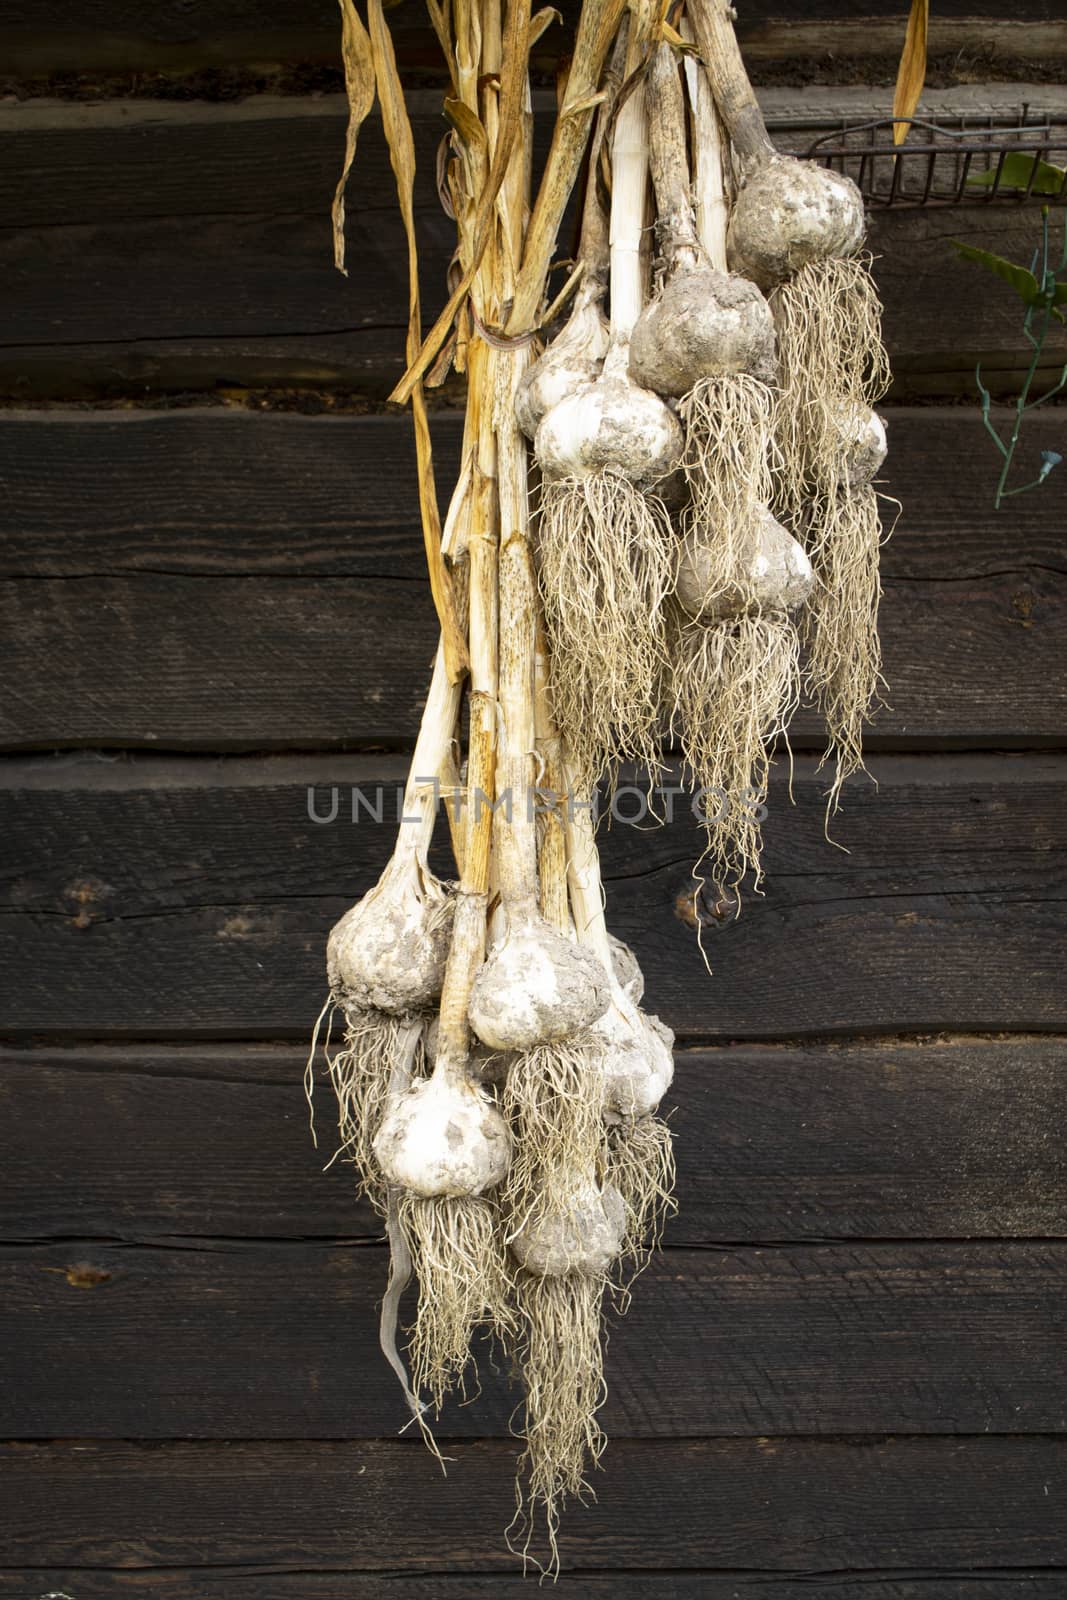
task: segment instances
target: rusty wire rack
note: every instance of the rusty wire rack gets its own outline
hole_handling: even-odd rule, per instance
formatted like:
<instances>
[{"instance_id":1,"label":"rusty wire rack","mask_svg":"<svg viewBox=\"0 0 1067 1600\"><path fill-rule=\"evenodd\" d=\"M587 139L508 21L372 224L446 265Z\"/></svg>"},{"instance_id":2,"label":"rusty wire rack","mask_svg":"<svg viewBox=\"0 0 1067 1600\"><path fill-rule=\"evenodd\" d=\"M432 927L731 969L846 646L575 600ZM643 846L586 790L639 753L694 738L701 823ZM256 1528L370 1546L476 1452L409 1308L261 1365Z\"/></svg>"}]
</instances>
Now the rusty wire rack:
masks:
<instances>
[{"instance_id":1,"label":"rusty wire rack","mask_svg":"<svg viewBox=\"0 0 1067 1600\"><path fill-rule=\"evenodd\" d=\"M825 120L772 125L770 131L776 144L791 154L814 160L854 179L870 207L912 207L994 203L1067 204L1067 169L1059 175L1049 169L1067 167L1067 120L1033 115L1024 104L1016 117L964 115L932 121L910 118L907 140L898 146L893 143L894 118L885 118L857 123L843 119L829 126ZM1017 156L1037 159L1020 163L1008 158Z\"/></svg>"}]
</instances>

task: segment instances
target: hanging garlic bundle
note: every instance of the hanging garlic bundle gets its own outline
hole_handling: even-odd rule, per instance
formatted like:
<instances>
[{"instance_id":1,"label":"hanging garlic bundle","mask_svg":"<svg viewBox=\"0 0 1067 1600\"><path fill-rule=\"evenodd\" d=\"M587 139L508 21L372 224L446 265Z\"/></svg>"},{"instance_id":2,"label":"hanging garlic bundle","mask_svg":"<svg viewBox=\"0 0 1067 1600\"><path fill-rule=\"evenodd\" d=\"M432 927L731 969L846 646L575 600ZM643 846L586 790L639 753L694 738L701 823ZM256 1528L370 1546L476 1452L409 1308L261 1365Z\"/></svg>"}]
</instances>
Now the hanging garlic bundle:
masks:
<instances>
[{"instance_id":1,"label":"hanging garlic bundle","mask_svg":"<svg viewBox=\"0 0 1067 1600\"><path fill-rule=\"evenodd\" d=\"M727 241L730 264L770 293L778 330L781 390L776 423L779 458L778 508L803 535L817 578L805 615L808 681L826 720L830 751L837 757L831 805L846 777L862 765L862 728L875 699L881 662L877 635L879 520L876 497L869 483L885 456L884 424L869 408L887 387L888 369L880 331L881 309L866 259L858 254L865 229L860 192L846 176L775 152L744 68L725 0L691 0L690 12L717 104L729 131L741 178Z\"/></svg>"},{"instance_id":2,"label":"hanging garlic bundle","mask_svg":"<svg viewBox=\"0 0 1067 1600\"><path fill-rule=\"evenodd\" d=\"M665 660L664 601L670 585L673 539L669 518L658 492L681 462L683 438L679 423L663 399L633 381L629 371L630 339L645 296L641 246L647 179L647 132L643 86L638 82L618 109L612 143L612 188L610 230L610 340L599 377L580 385L542 417L535 435L535 453L544 480L538 542L539 576L553 660L553 708L585 788L593 786L605 768L627 758L654 770L658 765L658 684ZM649 10L631 21L627 54L628 72L640 62L652 19Z\"/></svg>"},{"instance_id":3,"label":"hanging garlic bundle","mask_svg":"<svg viewBox=\"0 0 1067 1600\"><path fill-rule=\"evenodd\" d=\"M501 737L497 775L509 805L494 818L505 929L479 974L471 1004L472 1023L484 1041L500 1039L515 1050L500 1100L510 1119L516 1153L502 1194L519 1325L518 1348L525 1389L524 1436L513 1537L529 1553L538 1508L544 1513L550 1547L554 1552L560 1502L582 1490L588 1457L597 1457L604 1442L594 1416L603 1394L599 1307L609 1270L623 1242L624 1210L621 1198L598 1182L603 1136L599 1060L589 1031L609 1002L609 977L589 950L547 921L539 909L534 818L532 808L535 737L535 586L528 548L525 455L510 395L505 395L497 434L501 467L500 670Z\"/></svg>"},{"instance_id":4,"label":"hanging garlic bundle","mask_svg":"<svg viewBox=\"0 0 1067 1600\"><path fill-rule=\"evenodd\" d=\"M610 342L610 332L603 310L608 288L609 246L606 224L597 189L596 178L605 132L615 101L625 61L627 26L624 18L601 89L604 96L597 118L589 155L589 169L576 268L581 273L574 303L565 325L536 361L522 374L515 393L515 416L527 439L534 441L538 426L547 413L576 390L599 377Z\"/></svg>"},{"instance_id":5,"label":"hanging garlic bundle","mask_svg":"<svg viewBox=\"0 0 1067 1600\"><path fill-rule=\"evenodd\" d=\"M484 1323L500 1334L510 1326L507 1271L499 1213L493 1194L505 1176L512 1156L509 1130L471 1058L471 1037L467 1014L472 990L484 956L489 884L489 857L496 756L497 636L497 535L494 450L488 408L482 408L478 488L472 500L468 532L470 571L470 727L466 778L470 793L485 800L470 809L464 839L462 868L442 989L432 1075L393 1096L373 1144L374 1153L397 1202L396 1224L419 1283L418 1309L409 1349L415 1393L427 1390L438 1409L448 1389L463 1378L475 1329Z\"/></svg>"},{"instance_id":6,"label":"hanging garlic bundle","mask_svg":"<svg viewBox=\"0 0 1067 1600\"><path fill-rule=\"evenodd\" d=\"M759 834L747 822L766 785L767 745L789 717L797 690L797 608L813 608L812 682L829 684L834 602L854 608L860 580L844 560L884 442L851 377L837 388L833 484L801 437L796 352L817 322L795 311L811 256L821 292L859 238L839 179L807 178L802 211L831 217L817 248L770 265L748 243L750 199L743 188L730 224L730 267L721 147L703 66L689 62L699 200L693 215L679 68L652 0L584 0L544 176L532 206L529 54L534 26L527 1L464 0L432 13L450 77L447 185L457 225L459 281L429 335L421 339L412 207L414 155L381 0L369 0L370 36L343 0L353 122L367 112L359 52L369 50L412 255L408 369L392 398L413 401L426 551L442 637L404 799L404 825L381 881L339 921L328 941L329 1012L344 1015L345 1046L327 1060L337 1098L341 1149L385 1219L392 1263L381 1315L381 1345L432 1448L424 1412L464 1385L480 1332L499 1340L524 1388L516 1519L508 1536L534 1561L537 1525L547 1533L547 1570L558 1570L557 1528L565 1500L583 1497L602 1450L604 1296L621 1309L672 1208L673 1142L658 1107L673 1078L672 1032L641 1006L645 981L632 953L607 931L592 804L598 779L625 757L655 766L663 690L697 784L724 792L735 810L708 833L717 873L734 878L758 858ZM421 380L453 362L469 379L460 479L442 533L434 495ZM576 300L560 336L532 363L559 225L592 134ZM744 98L721 105L752 195L778 161L752 133ZM438 792L447 791L458 884L443 883L428 866ZM646 306L645 211L651 163L664 279ZM690 0L704 55L726 27L718 0ZM613 173L609 240L594 175L603 139ZM763 289L777 298L787 396L774 404L775 328ZM404 1362L397 1350L401 1298L410 1280L418 1284ZM812 601L812 562L778 517L788 511L807 539L824 588ZM846 718L823 686L832 732L844 745ZM527 435L543 484L532 516ZM772 426L784 430L783 468L774 467Z\"/></svg>"},{"instance_id":7,"label":"hanging garlic bundle","mask_svg":"<svg viewBox=\"0 0 1067 1600\"><path fill-rule=\"evenodd\" d=\"M339 920L329 935L326 960L329 995L316 1028L305 1082L310 1105L313 1088L312 1065L320 1027L326 1015L340 1014L344 1024L344 1046L330 1057L327 1028L327 1059L336 1100L341 1151L354 1162L369 1200L384 1210L386 1189L372 1145L386 1107L393 1072L411 1055L411 1039L417 1040L441 993L454 911L453 886L442 883L429 868L428 854L436 817L437 783L454 739L460 700L460 685L449 683L443 642L438 648L431 685L403 799L402 825L392 856L377 884Z\"/></svg>"},{"instance_id":8,"label":"hanging garlic bundle","mask_svg":"<svg viewBox=\"0 0 1067 1600\"><path fill-rule=\"evenodd\" d=\"M776 375L775 334L771 309L757 287L746 278L718 270L696 231L686 150L684 105L675 51L665 42L654 51L647 74L651 171L657 206L656 231L663 263L664 281L659 294L643 309L631 336L630 374L637 383L681 402L679 410L686 427L686 474L697 517L715 523L726 546L734 540L733 524L769 493L767 457L771 415L770 384ZM698 138L709 133L698 121Z\"/></svg>"},{"instance_id":9,"label":"hanging garlic bundle","mask_svg":"<svg viewBox=\"0 0 1067 1600\"><path fill-rule=\"evenodd\" d=\"M540 909L534 804L536 591L527 539L527 455L514 414L514 377L521 372L521 357L514 355L499 358L513 380L501 386L497 432L501 541L499 569L500 636L498 790L504 799L493 820L501 903L500 930L474 983L469 1008L470 1023L483 1044L511 1054L500 1102L514 1132L515 1150L505 1194L512 1230L529 1227L569 1195L569 1173L594 1160L600 1141L598 1086L587 1031L609 1004L607 977L592 954L549 922Z\"/></svg>"},{"instance_id":10,"label":"hanging garlic bundle","mask_svg":"<svg viewBox=\"0 0 1067 1600\"><path fill-rule=\"evenodd\" d=\"M759 811L765 797L771 740L783 730L796 703L799 643L791 611L807 597L812 571L803 550L770 513L772 393L766 382L775 372L772 312L758 289L745 278L720 272L711 263L725 256L725 207L706 208L704 240L698 238L690 192L682 90L673 49L664 43L654 55L649 72L652 174L657 203L657 225L667 276L661 295L643 313L634 334L632 364L640 375L685 398L681 408L687 431L686 470L692 500L684 513L685 536L678 553L671 621L668 693L672 723L702 802L708 868L720 883L736 884L750 866L759 871ZM697 149L707 177L721 160L714 108L699 96L694 107Z\"/></svg>"}]
</instances>

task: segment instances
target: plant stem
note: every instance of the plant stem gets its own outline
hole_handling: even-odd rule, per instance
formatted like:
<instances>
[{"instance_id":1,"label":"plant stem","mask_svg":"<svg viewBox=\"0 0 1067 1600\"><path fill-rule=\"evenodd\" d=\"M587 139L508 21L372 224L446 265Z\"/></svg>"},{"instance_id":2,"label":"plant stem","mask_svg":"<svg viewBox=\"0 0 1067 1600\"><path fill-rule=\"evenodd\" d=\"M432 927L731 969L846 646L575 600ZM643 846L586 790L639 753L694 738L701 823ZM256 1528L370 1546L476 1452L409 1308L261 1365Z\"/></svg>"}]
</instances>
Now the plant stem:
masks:
<instances>
[{"instance_id":1,"label":"plant stem","mask_svg":"<svg viewBox=\"0 0 1067 1600\"><path fill-rule=\"evenodd\" d=\"M688 11L717 106L729 133L736 153L745 171L750 171L775 153L757 100L745 69L732 21L732 12L726 0L689 0Z\"/></svg>"},{"instance_id":2,"label":"plant stem","mask_svg":"<svg viewBox=\"0 0 1067 1600\"><path fill-rule=\"evenodd\" d=\"M638 83L618 113L612 151L613 181L610 226L611 325L613 338L627 340L641 312L644 296L641 250L647 177L647 126L644 85Z\"/></svg>"},{"instance_id":3,"label":"plant stem","mask_svg":"<svg viewBox=\"0 0 1067 1600\"><path fill-rule=\"evenodd\" d=\"M442 993L439 1030L439 1054L456 1066L467 1061L470 1037L467 1010L473 980L484 956L488 897L492 807L495 796L498 651L497 567L498 525L497 467L491 400L497 353L478 340L471 348L471 388L480 395L480 432L468 533L470 560L470 721L467 774L468 813L462 875L457 898L452 939Z\"/></svg>"},{"instance_id":4,"label":"plant stem","mask_svg":"<svg viewBox=\"0 0 1067 1600\"><path fill-rule=\"evenodd\" d=\"M677 267L697 265L702 253L697 236L691 196L690 176L686 154L685 107L677 60L672 46L664 41L655 50L648 68L647 91L649 161L658 214L657 229L668 272L673 272Z\"/></svg>"},{"instance_id":5,"label":"plant stem","mask_svg":"<svg viewBox=\"0 0 1067 1600\"><path fill-rule=\"evenodd\" d=\"M1003 499L1032 488L1035 484L1029 484L1015 490L1007 490L1006 485L1027 408L1026 402L1036 374L1046 336L1050 325L1052 312L1050 307L1043 314L1040 332L1034 344L1034 352L1020 393L1016 401L1015 418L1008 445L1003 449L1004 459L995 494L994 507L999 510Z\"/></svg>"},{"instance_id":6,"label":"plant stem","mask_svg":"<svg viewBox=\"0 0 1067 1600\"><path fill-rule=\"evenodd\" d=\"M494 842L498 855L502 899L507 910L532 909L537 899L536 835L533 808L533 770L535 739L534 682L536 593L527 535L528 504L526 443L515 419L514 390L528 362L528 351L522 350L501 355L497 434L500 507L499 610L500 640L499 691L501 722L498 756L498 791L507 801L494 815Z\"/></svg>"},{"instance_id":7,"label":"plant stem","mask_svg":"<svg viewBox=\"0 0 1067 1600\"><path fill-rule=\"evenodd\" d=\"M708 80L699 60L687 54L684 65L693 114L694 136L694 204L697 233L715 269L723 273L728 273L726 246L728 220L728 202L724 164L725 144L721 123ZM692 25L686 21L682 36L693 39Z\"/></svg>"},{"instance_id":8,"label":"plant stem","mask_svg":"<svg viewBox=\"0 0 1067 1600\"><path fill-rule=\"evenodd\" d=\"M543 806L539 858L539 873L542 915L560 932L567 933L571 926L567 884L567 849L562 807L567 803L560 736L553 717L549 696L548 640L542 616L535 612L535 722L536 746L541 763L538 787Z\"/></svg>"},{"instance_id":9,"label":"plant stem","mask_svg":"<svg viewBox=\"0 0 1067 1600\"><path fill-rule=\"evenodd\" d=\"M624 0L586 0L582 6L571 65L543 177L526 234L523 259L507 331L522 335L535 323L563 216L585 152L601 73L624 9Z\"/></svg>"}]
</instances>

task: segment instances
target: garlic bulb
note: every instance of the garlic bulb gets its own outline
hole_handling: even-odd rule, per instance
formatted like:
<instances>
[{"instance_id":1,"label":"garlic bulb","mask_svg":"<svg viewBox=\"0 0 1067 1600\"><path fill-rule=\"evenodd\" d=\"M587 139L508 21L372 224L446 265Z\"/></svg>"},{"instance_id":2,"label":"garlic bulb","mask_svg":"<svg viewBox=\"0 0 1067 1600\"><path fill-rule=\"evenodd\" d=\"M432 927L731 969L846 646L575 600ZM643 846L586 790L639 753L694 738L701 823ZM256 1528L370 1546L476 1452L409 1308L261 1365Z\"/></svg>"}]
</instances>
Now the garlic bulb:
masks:
<instances>
[{"instance_id":1,"label":"garlic bulb","mask_svg":"<svg viewBox=\"0 0 1067 1600\"><path fill-rule=\"evenodd\" d=\"M658 208L657 230L665 266L665 281L659 296L643 308L631 338L630 373L636 382L664 396L682 398L700 381L743 373L770 382L776 374L776 343L772 311L757 287L746 279L717 272L697 236L685 149L685 112L675 55L670 45L660 44L647 73L650 102L650 161Z\"/></svg>"},{"instance_id":2,"label":"garlic bulb","mask_svg":"<svg viewBox=\"0 0 1067 1600\"><path fill-rule=\"evenodd\" d=\"M591 1178L576 1184L565 1211L540 1218L522 1227L510 1241L510 1248L520 1265L528 1271L543 1277L557 1277L574 1271L592 1277L603 1277L621 1252L626 1230L626 1208L622 1196L613 1184L599 1185Z\"/></svg>"},{"instance_id":3,"label":"garlic bulb","mask_svg":"<svg viewBox=\"0 0 1067 1600\"><path fill-rule=\"evenodd\" d=\"M617 475L640 490L650 490L667 478L681 463L684 436L676 418L660 397L632 380L629 371L631 334L645 298L641 250L648 158L645 92L640 84L620 107L612 145L613 180L610 253L611 337L600 378L574 391L543 416L535 434L535 452L546 479L585 479L599 472Z\"/></svg>"},{"instance_id":4,"label":"garlic bulb","mask_svg":"<svg viewBox=\"0 0 1067 1600\"><path fill-rule=\"evenodd\" d=\"M532 905L510 907L508 932L491 952L475 979L468 1012L472 1028L480 1040L494 1050L511 1051L559 1041L583 1030L603 1013L608 1003L607 983L599 963L589 951L549 926Z\"/></svg>"},{"instance_id":5,"label":"garlic bulb","mask_svg":"<svg viewBox=\"0 0 1067 1600\"><path fill-rule=\"evenodd\" d=\"M686 614L709 624L733 616L750 607L779 611L795 609L808 597L814 582L812 564L800 543L777 521L766 507L761 507L754 518L746 554L741 562L743 581L723 587L719 557L714 547L715 530L699 527L691 529L682 543L677 570L675 597Z\"/></svg>"},{"instance_id":6,"label":"garlic bulb","mask_svg":"<svg viewBox=\"0 0 1067 1600\"><path fill-rule=\"evenodd\" d=\"M439 996L448 952L453 902L447 887L424 867L415 855L397 853L385 870L378 884L340 919L330 933L327 950L327 974L332 989L340 988L353 1003L397 1015L425 1008Z\"/></svg>"},{"instance_id":7,"label":"garlic bulb","mask_svg":"<svg viewBox=\"0 0 1067 1600\"><path fill-rule=\"evenodd\" d=\"M728 233L728 257L731 267L767 290L786 279L813 260L853 254L862 242L865 228L863 203L858 187L847 177L818 165L775 154L747 174L738 194Z\"/></svg>"},{"instance_id":8,"label":"garlic bulb","mask_svg":"<svg viewBox=\"0 0 1067 1600\"><path fill-rule=\"evenodd\" d=\"M579 287L573 311L562 331L524 375L515 393L515 414L523 433L532 440L543 417L558 404L581 387L598 378L609 344L609 330L601 309L604 295L604 282L593 277Z\"/></svg>"},{"instance_id":9,"label":"garlic bulb","mask_svg":"<svg viewBox=\"0 0 1067 1600\"><path fill-rule=\"evenodd\" d=\"M581 386L544 416L535 434L535 453L546 479L585 478L602 471L620 475L640 490L654 489L680 465L683 449L683 430L668 406L655 394L635 383L629 375L629 337L616 335L598 380Z\"/></svg>"},{"instance_id":10,"label":"garlic bulb","mask_svg":"<svg viewBox=\"0 0 1067 1600\"><path fill-rule=\"evenodd\" d=\"M743 64L729 9L719 0L691 0L688 11L718 109L730 135L735 160L741 172L727 239L728 265L767 292L812 261L854 254L864 235L864 215L861 194L851 179L818 165L779 154L773 145Z\"/></svg>"},{"instance_id":11,"label":"garlic bulb","mask_svg":"<svg viewBox=\"0 0 1067 1600\"><path fill-rule=\"evenodd\" d=\"M483 1091L440 1058L431 1078L418 1081L392 1101L374 1141L374 1152L386 1180L424 1198L478 1196L500 1183L507 1171L510 1154L510 1137L504 1120Z\"/></svg>"},{"instance_id":12,"label":"garlic bulb","mask_svg":"<svg viewBox=\"0 0 1067 1600\"><path fill-rule=\"evenodd\" d=\"M656 1109L673 1079L673 1033L660 1019L645 1015L621 989L616 988L608 1011L593 1025L593 1032L603 1046L604 1110L629 1118L644 1116Z\"/></svg>"},{"instance_id":13,"label":"garlic bulb","mask_svg":"<svg viewBox=\"0 0 1067 1600\"><path fill-rule=\"evenodd\" d=\"M699 257L677 258L660 295L645 308L632 335L630 369L634 381L667 397L682 398L701 379L744 373L772 383L776 372L774 321L767 302L756 286L743 277L720 274Z\"/></svg>"},{"instance_id":14,"label":"garlic bulb","mask_svg":"<svg viewBox=\"0 0 1067 1600\"><path fill-rule=\"evenodd\" d=\"M839 418L847 486L852 489L860 488L871 482L886 459L888 449L886 424L883 418L872 409L859 406L845 409Z\"/></svg>"}]
</instances>

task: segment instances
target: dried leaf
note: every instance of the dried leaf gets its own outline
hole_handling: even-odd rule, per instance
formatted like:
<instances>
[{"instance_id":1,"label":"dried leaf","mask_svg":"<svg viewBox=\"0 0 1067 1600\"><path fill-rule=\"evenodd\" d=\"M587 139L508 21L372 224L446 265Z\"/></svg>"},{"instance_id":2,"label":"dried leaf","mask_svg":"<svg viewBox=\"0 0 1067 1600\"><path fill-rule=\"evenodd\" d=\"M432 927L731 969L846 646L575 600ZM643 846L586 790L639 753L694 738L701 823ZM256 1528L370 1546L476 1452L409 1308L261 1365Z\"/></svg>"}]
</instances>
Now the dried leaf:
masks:
<instances>
[{"instance_id":1,"label":"dried leaf","mask_svg":"<svg viewBox=\"0 0 1067 1600\"><path fill-rule=\"evenodd\" d=\"M906 138L909 128L908 120L913 116L921 96L926 76L929 8L929 0L913 0L898 70L893 106L893 118L902 119L895 122L893 132L893 144L901 144Z\"/></svg>"},{"instance_id":2,"label":"dried leaf","mask_svg":"<svg viewBox=\"0 0 1067 1600\"><path fill-rule=\"evenodd\" d=\"M489 169L489 148L486 130L478 116L459 99L445 99L444 113L457 137L451 145L463 167L468 198L475 200L487 180Z\"/></svg>"},{"instance_id":3,"label":"dried leaf","mask_svg":"<svg viewBox=\"0 0 1067 1600\"><path fill-rule=\"evenodd\" d=\"M668 22L664 21L661 25L660 36L663 41L668 43L682 54L699 58L699 52L695 44L687 40Z\"/></svg>"},{"instance_id":4,"label":"dried leaf","mask_svg":"<svg viewBox=\"0 0 1067 1600\"><path fill-rule=\"evenodd\" d=\"M353 0L339 0L342 17L342 52L349 112L342 174L336 187L331 210L335 265L346 277L344 228L345 224L344 194L355 155L360 129L374 104L375 94L375 76L370 38L358 14Z\"/></svg>"},{"instance_id":5,"label":"dried leaf","mask_svg":"<svg viewBox=\"0 0 1067 1600\"><path fill-rule=\"evenodd\" d=\"M488 178L479 198L474 225L471 255L463 276L414 359L409 358L408 370L392 392L390 399L401 404L412 396L415 388L434 361L473 282L490 237L496 214L496 199L507 171L513 146L522 125L525 97L530 19L530 0L514 0L508 7L503 43L497 141Z\"/></svg>"},{"instance_id":6,"label":"dried leaf","mask_svg":"<svg viewBox=\"0 0 1067 1600\"><path fill-rule=\"evenodd\" d=\"M556 23L562 24L563 19L561 13L553 7L545 7L533 15L530 24L528 47L531 51L550 26Z\"/></svg>"},{"instance_id":7,"label":"dried leaf","mask_svg":"<svg viewBox=\"0 0 1067 1600\"><path fill-rule=\"evenodd\" d=\"M434 31L443 53L448 70L453 93L457 91L457 70L446 7L442 7L437 0L426 0L427 8Z\"/></svg>"},{"instance_id":8,"label":"dried leaf","mask_svg":"<svg viewBox=\"0 0 1067 1600\"><path fill-rule=\"evenodd\" d=\"M479 117L462 101L456 98L446 98L443 107L445 116L455 131L466 145L486 151L488 142L485 129Z\"/></svg>"},{"instance_id":9,"label":"dried leaf","mask_svg":"<svg viewBox=\"0 0 1067 1600\"><path fill-rule=\"evenodd\" d=\"M382 0L368 0L368 17L377 89L408 249L409 279L409 317L406 350L409 363L418 351L421 338L421 313L413 198L416 166L413 138L389 29L385 20ZM432 451L422 383L414 384L411 396L416 447L420 511L432 593L442 632L449 681L457 682L470 665L466 643L456 615L450 577L444 563L441 548L442 531L432 461Z\"/></svg>"},{"instance_id":10,"label":"dried leaf","mask_svg":"<svg viewBox=\"0 0 1067 1600\"><path fill-rule=\"evenodd\" d=\"M568 117L582 117L603 103L606 98L605 92L599 90L579 100L567 103L561 112L561 116Z\"/></svg>"},{"instance_id":11,"label":"dried leaf","mask_svg":"<svg viewBox=\"0 0 1067 1600\"><path fill-rule=\"evenodd\" d=\"M460 99L445 99L444 111L452 129L449 145L450 204L457 223L459 269L450 280L449 289L453 290L462 278L463 270L473 251L477 224L478 199L487 181L490 169L489 139L485 127L476 113Z\"/></svg>"}]
</instances>

